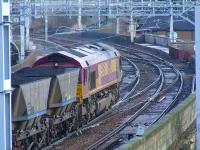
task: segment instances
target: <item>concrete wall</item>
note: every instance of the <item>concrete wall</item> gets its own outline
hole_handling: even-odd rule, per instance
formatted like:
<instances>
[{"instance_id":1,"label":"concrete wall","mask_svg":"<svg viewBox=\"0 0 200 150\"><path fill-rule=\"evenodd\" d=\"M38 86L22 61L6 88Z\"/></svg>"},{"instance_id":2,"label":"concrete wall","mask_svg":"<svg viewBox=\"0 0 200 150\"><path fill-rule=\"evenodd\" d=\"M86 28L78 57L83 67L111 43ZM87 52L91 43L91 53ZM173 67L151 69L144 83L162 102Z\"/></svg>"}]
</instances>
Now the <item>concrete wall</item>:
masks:
<instances>
[{"instance_id":1,"label":"concrete wall","mask_svg":"<svg viewBox=\"0 0 200 150\"><path fill-rule=\"evenodd\" d=\"M157 45L159 45L167 47L170 45L170 42L169 38L164 37L160 36L156 36L155 39L156 46Z\"/></svg>"},{"instance_id":2,"label":"concrete wall","mask_svg":"<svg viewBox=\"0 0 200 150\"><path fill-rule=\"evenodd\" d=\"M139 137L135 138L128 143L118 148L118 150L162 150L173 149L172 147L179 139L182 133L184 133L194 122L196 117L195 106L195 95L190 95L184 102L179 105L171 112L167 115L161 120L146 131L143 137Z\"/></svg>"},{"instance_id":3,"label":"concrete wall","mask_svg":"<svg viewBox=\"0 0 200 150\"><path fill-rule=\"evenodd\" d=\"M145 33L145 42L152 44L155 44L155 38L154 37L156 36L150 35L146 35Z\"/></svg>"},{"instance_id":4,"label":"concrete wall","mask_svg":"<svg viewBox=\"0 0 200 150\"><path fill-rule=\"evenodd\" d=\"M195 40L195 36L194 31L177 31L178 37L179 38L186 41L194 41Z\"/></svg>"},{"instance_id":5,"label":"concrete wall","mask_svg":"<svg viewBox=\"0 0 200 150\"><path fill-rule=\"evenodd\" d=\"M179 42L171 44L171 47L181 50L187 51L190 52L188 51L193 51L194 54L194 47L195 43L193 42L189 42L185 41L187 42Z\"/></svg>"},{"instance_id":6,"label":"concrete wall","mask_svg":"<svg viewBox=\"0 0 200 150\"><path fill-rule=\"evenodd\" d=\"M160 45L161 46L168 47L170 44L169 38L162 36L155 35L149 34L145 34L145 42L155 45Z\"/></svg>"},{"instance_id":7,"label":"concrete wall","mask_svg":"<svg viewBox=\"0 0 200 150\"><path fill-rule=\"evenodd\" d=\"M194 35L195 37L194 31L174 31L177 33L178 37L178 39L180 39L186 41L194 41L195 40ZM159 31L152 33L158 35L163 36L168 36L169 35L169 31Z\"/></svg>"}]
</instances>

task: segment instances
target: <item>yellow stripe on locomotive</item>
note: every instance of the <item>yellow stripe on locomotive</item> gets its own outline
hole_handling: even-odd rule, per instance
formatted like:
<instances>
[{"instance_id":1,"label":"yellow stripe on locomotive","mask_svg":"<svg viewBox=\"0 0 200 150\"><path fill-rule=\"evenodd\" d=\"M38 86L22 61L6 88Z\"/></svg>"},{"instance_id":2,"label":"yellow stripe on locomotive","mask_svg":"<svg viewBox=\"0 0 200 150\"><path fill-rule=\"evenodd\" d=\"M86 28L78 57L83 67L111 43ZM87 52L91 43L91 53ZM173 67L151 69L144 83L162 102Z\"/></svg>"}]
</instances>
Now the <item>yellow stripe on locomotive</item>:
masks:
<instances>
[{"instance_id":1,"label":"yellow stripe on locomotive","mask_svg":"<svg viewBox=\"0 0 200 150\"><path fill-rule=\"evenodd\" d=\"M83 102L83 85L81 84L77 84L77 98L79 98L79 102L76 104L81 105Z\"/></svg>"}]
</instances>

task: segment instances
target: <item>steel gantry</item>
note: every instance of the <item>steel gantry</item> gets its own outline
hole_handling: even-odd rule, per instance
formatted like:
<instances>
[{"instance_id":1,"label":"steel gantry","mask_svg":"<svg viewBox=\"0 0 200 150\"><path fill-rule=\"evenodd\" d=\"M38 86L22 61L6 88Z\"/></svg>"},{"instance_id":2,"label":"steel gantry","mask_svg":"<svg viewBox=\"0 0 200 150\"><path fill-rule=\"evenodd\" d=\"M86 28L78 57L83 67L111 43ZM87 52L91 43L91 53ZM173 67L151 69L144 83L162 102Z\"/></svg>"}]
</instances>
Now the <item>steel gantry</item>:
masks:
<instances>
[{"instance_id":1,"label":"steel gantry","mask_svg":"<svg viewBox=\"0 0 200 150\"><path fill-rule=\"evenodd\" d=\"M32 0L28 3L24 3L24 1L17 0L13 0L12 4L11 11L13 17L19 17L22 9L29 11L22 15L29 16L44 16L45 11L48 16L98 16L121 17L126 16L130 16L131 12L134 11L133 15L137 17L144 16L148 17L153 16L169 16L172 7L173 15L182 17L186 19L194 24L194 22L185 16L183 15L187 12L194 12L194 7L197 1L195 0L169 0L165 1L151 0L65 0L67 1L59 0L52 1L50 0ZM81 10L81 15L80 13Z\"/></svg>"},{"instance_id":2,"label":"steel gantry","mask_svg":"<svg viewBox=\"0 0 200 150\"><path fill-rule=\"evenodd\" d=\"M10 54L10 12L9 1L7 0L0 0L0 143L1 147L0 149L4 150L8 150L12 149L12 144L11 119L11 81Z\"/></svg>"},{"instance_id":3,"label":"steel gantry","mask_svg":"<svg viewBox=\"0 0 200 150\"><path fill-rule=\"evenodd\" d=\"M197 121L196 125L197 129L197 135L196 139L197 143L196 146L197 144L197 150L200 150L200 6L196 6L195 17L195 50L196 58L195 56L196 60L196 105Z\"/></svg>"},{"instance_id":4,"label":"steel gantry","mask_svg":"<svg viewBox=\"0 0 200 150\"><path fill-rule=\"evenodd\" d=\"M135 35L134 30L137 24L136 19L142 17L169 16L171 16L170 22L170 33L171 41L174 41L173 20L173 16L178 16L194 25L194 20L191 16L191 13L194 17L194 9L196 4L199 3L197 0L166 0L168 1L160 0L99 0L39 0L12 0L11 10L12 20L20 20L20 24L21 40L21 58L24 59L24 49L28 49L29 41L29 27L30 17L43 17L45 21L45 39L48 40L48 16L74 16L78 17L77 23L78 25L78 29L81 30L83 29L82 22L82 16L86 16L91 17L93 16L98 18L98 28L102 27L101 26L101 17L107 17L116 18L116 33L119 34L119 17L130 17L130 25L129 30L131 37L132 42Z\"/></svg>"}]
</instances>

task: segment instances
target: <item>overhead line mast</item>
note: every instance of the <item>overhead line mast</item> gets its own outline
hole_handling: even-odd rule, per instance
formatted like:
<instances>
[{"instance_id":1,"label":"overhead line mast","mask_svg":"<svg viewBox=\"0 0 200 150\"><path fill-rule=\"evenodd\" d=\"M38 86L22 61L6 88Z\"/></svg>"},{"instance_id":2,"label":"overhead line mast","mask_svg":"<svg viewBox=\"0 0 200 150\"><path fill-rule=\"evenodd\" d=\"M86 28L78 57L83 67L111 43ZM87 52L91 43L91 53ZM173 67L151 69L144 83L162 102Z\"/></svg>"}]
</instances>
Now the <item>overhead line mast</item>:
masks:
<instances>
[{"instance_id":1,"label":"overhead line mast","mask_svg":"<svg viewBox=\"0 0 200 150\"><path fill-rule=\"evenodd\" d=\"M0 142L1 150L8 150L12 149L12 145L11 118L11 74L10 47L10 4L9 0L0 0Z\"/></svg>"},{"instance_id":2,"label":"overhead line mast","mask_svg":"<svg viewBox=\"0 0 200 150\"><path fill-rule=\"evenodd\" d=\"M196 139L197 143L196 142L197 148L197 150L200 150L200 6L196 6L195 15L195 48L196 60L195 58L196 62L196 105L197 121L196 125L197 127L197 135Z\"/></svg>"}]
</instances>

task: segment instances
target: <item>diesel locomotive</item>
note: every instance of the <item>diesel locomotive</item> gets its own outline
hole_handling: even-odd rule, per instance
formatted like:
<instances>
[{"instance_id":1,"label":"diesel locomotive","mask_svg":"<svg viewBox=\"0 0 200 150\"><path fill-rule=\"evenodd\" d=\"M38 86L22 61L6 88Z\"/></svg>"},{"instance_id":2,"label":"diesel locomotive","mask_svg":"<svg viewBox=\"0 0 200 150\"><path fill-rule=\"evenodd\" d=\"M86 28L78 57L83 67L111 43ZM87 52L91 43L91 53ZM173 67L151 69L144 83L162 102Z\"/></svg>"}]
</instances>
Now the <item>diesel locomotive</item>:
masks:
<instances>
[{"instance_id":1,"label":"diesel locomotive","mask_svg":"<svg viewBox=\"0 0 200 150\"><path fill-rule=\"evenodd\" d=\"M14 89L12 96L12 118L13 140L13 149L40 149L46 146L80 127L89 121L110 108L116 101L119 95L119 84L121 80L121 70L120 55L118 51L113 47L103 43L95 43L68 49L64 51L57 51L41 57L29 68L24 68L12 74L12 86Z\"/></svg>"}]
</instances>

